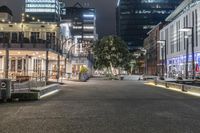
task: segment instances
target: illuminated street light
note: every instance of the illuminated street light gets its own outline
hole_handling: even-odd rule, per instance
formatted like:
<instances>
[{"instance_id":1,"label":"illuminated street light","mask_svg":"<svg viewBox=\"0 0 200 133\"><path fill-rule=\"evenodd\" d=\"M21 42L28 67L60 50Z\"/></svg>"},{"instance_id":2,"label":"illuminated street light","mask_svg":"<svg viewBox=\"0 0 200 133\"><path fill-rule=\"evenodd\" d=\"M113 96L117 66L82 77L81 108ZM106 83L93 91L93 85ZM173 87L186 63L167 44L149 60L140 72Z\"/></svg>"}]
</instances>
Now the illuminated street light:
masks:
<instances>
[{"instance_id":1,"label":"illuminated street light","mask_svg":"<svg viewBox=\"0 0 200 133\"><path fill-rule=\"evenodd\" d=\"M164 52L165 54L165 73L167 77L167 53L166 55L167 51L166 44L166 40L160 40L156 42L161 44L162 52L162 76L164 79L164 61L163 63L164 59ZM165 48L165 53L164 50L164 46Z\"/></svg>"},{"instance_id":2,"label":"illuminated street light","mask_svg":"<svg viewBox=\"0 0 200 133\"><path fill-rule=\"evenodd\" d=\"M179 30L181 32L188 32L192 30L189 28L184 28Z\"/></svg>"},{"instance_id":3,"label":"illuminated street light","mask_svg":"<svg viewBox=\"0 0 200 133\"><path fill-rule=\"evenodd\" d=\"M192 27L183 27L185 28L178 30L181 32L186 32L186 33L190 32L191 34L191 39L192 43L191 47L192 51L192 71L193 75L192 73L192 79L195 79L195 68L194 53L194 33L193 35L194 28ZM189 36L188 35L183 38L187 38L186 54L186 80L188 77L188 63L189 49L188 47L189 43L188 38L189 40Z\"/></svg>"}]
</instances>

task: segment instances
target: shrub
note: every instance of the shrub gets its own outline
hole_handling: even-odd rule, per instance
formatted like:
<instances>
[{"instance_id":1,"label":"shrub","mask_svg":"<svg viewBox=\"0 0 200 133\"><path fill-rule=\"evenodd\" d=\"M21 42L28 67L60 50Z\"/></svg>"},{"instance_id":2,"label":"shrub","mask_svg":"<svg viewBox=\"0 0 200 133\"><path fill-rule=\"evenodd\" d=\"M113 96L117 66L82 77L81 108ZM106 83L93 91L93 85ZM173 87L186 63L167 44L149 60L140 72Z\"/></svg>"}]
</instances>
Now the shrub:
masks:
<instances>
[{"instance_id":1,"label":"shrub","mask_svg":"<svg viewBox=\"0 0 200 133\"><path fill-rule=\"evenodd\" d=\"M82 66L80 70L80 73L83 74L88 72L88 71L87 67L83 66Z\"/></svg>"}]
</instances>

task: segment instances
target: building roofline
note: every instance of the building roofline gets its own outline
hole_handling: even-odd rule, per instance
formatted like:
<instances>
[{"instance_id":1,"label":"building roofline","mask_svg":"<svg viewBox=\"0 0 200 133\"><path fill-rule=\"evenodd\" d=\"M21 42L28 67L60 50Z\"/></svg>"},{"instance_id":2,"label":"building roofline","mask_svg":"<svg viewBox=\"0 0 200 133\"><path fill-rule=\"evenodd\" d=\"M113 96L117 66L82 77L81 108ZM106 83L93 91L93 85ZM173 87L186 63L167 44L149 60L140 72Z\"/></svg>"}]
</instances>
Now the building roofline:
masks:
<instances>
[{"instance_id":1,"label":"building roofline","mask_svg":"<svg viewBox=\"0 0 200 133\"><path fill-rule=\"evenodd\" d=\"M164 20L167 21L171 21L175 19L173 18L175 18L182 12L183 12L184 9L193 2L197 0L184 0L170 15Z\"/></svg>"},{"instance_id":2,"label":"building roofline","mask_svg":"<svg viewBox=\"0 0 200 133\"><path fill-rule=\"evenodd\" d=\"M3 5L4 6L0 6L0 13L7 13L11 15L12 16L13 16L12 12L7 6Z\"/></svg>"},{"instance_id":3,"label":"building roofline","mask_svg":"<svg viewBox=\"0 0 200 133\"><path fill-rule=\"evenodd\" d=\"M164 22L159 22L155 27L150 30L147 34L148 35L156 28L161 24Z\"/></svg>"},{"instance_id":4,"label":"building roofline","mask_svg":"<svg viewBox=\"0 0 200 133\"><path fill-rule=\"evenodd\" d=\"M83 8L83 6L78 2L74 4L73 7L79 8Z\"/></svg>"},{"instance_id":5,"label":"building roofline","mask_svg":"<svg viewBox=\"0 0 200 133\"><path fill-rule=\"evenodd\" d=\"M160 26L168 24L168 22L164 21L162 21L158 23L155 27L150 30L147 34L148 35L155 29L158 27L160 27Z\"/></svg>"}]
</instances>

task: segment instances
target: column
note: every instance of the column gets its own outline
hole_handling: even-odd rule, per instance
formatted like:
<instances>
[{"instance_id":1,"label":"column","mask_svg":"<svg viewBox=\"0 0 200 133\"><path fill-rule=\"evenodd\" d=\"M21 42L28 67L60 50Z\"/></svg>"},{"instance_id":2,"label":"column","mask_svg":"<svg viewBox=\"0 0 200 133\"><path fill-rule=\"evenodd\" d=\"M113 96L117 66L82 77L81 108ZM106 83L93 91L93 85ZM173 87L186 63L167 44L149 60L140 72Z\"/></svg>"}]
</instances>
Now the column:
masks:
<instances>
[{"instance_id":1,"label":"column","mask_svg":"<svg viewBox=\"0 0 200 133\"><path fill-rule=\"evenodd\" d=\"M22 67L21 72L22 70L22 74L24 77L25 71L24 67L25 69L24 64L24 59L25 58L21 57L22 63Z\"/></svg>"},{"instance_id":2,"label":"column","mask_svg":"<svg viewBox=\"0 0 200 133\"><path fill-rule=\"evenodd\" d=\"M48 69L49 61L49 52L50 51L46 50L46 63L45 76L45 83L47 86L48 78L48 71L49 67Z\"/></svg>"},{"instance_id":3,"label":"column","mask_svg":"<svg viewBox=\"0 0 200 133\"><path fill-rule=\"evenodd\" d=\"M26 74L28 77L29 73L28 75L29 69L29 57L30 56L26 55Z\"/></svg>"},{"instance_id":4,"label":"column","mask_svg":"<svg viewBox=\"0 0 200 133\"><path fill-rule=\"evenodd\" d=\"M60 72L60 55L58 53L57 60L57 82L59 82Z\"/></svg>"},{"instance_id":5,"label":"column","mask_svg":"<svg viewBox=\"0 0 200 133\"><path fill-rule=\"evenodd\" d=\"M4 69L5 73L4 78L8 78L8 74L9 64L9 51L7 47L6 50L4 63Z\"/></svg>"},{"instance_id":6,"label":"column","mask_svg":"<svg viewBox=\"0 0 200 133\"><path fill-rule=\"evenodd\" d=\"M66 71L67 67L67 58L65 58L64 63L64 77L66 77L66 75L67 69Z\"/></svg>"}]
</instances>

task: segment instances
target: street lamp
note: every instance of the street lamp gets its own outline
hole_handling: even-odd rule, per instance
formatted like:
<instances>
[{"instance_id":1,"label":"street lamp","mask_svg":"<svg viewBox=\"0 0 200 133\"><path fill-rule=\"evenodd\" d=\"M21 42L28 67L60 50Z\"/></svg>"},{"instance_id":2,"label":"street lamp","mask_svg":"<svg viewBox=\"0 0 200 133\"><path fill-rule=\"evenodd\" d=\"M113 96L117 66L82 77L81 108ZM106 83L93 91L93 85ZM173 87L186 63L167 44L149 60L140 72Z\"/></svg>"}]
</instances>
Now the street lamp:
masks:
<instances>
[{"instance_id":1,"label":"street lamp","mask_svg":"<svg viewBox=\"0 0 200 133\"><path fill-rule=\"evenodd\" d=\"M167 51L166 44L166 40L160 40L156 42L161 44L162 52L162 76L164 79L164 61L163 63L164 59L163 60L164 57L165 56L165 73L167 78ZM165 52L164 51L164 46L165 48ZM164 53L166 54L164 56Z\"/></svg>"},{"instance_id":2,"label":"street lamp","mask_svg":"<svg viewBox=\"0 0 200 133\"><path fill-rule=\"evenodd\" d=\"M62 54L65 54L66 54L64 50L64 44L66 44L66 42L68 46L68 42L70 40L74 41L73 40L73 38L68 38L64 40L61 44L62 50ZM66 46L65 45L65 47L66 47ZM64 52L65 53L63 53L63 52Z\"/></svg>"},{"instance_id":3,"label":"street lamp","mask_svg":"<svg viewBox=\"0 0 200 133\"><path fill-rule=\"evenodd\" d=\"M192 55L192 79L195 79L195 67L194 52L194 33L193 35L194 28L192 27L185 27L182 29L180 29L180 32L188 32L186 33L191 32L191 42L192 44L191 43ZM187 40L186 55L186 80L188 77L188 53L189 55L188 48L188 39ZM188 36L186 37L188 38Z\"/></svg>"},{"instance_id":4,"label":"street lamp","mask_svg":"<svg viewBox=\"0 0 200 133\"><path fill-rule=\"evenodd\" d=\"M148 51L149 49L148 48L144 50L145 60L145 74L148 75Z\"/></svg>"},{"instance_id":5,"label":"street lamp","mask_svg":"<svg viewBox=\"0 0 200 133\"><path fill-rule=\"evenodd\" d=\"M64 44L66 44L67 42L67 45L69 40L72 40L73 42L73 38L67 38L63 41L62 39L57 38L60 42L60 46L58 47L61 47L61 53L62 55L67 54L65 50L64 52ZM57 83L59 79L60 68L59 70L60 62L60 57L58 53L58 59L57 66L58 64L57 73L58 71L57 76ZM67 66L66 67L67 62L67 58L66 60L67 56L65 56L65 58L64 62L65 68L64 67L65 71L64 69L64 74L66 74L66 70ZM62 72L62 76L63 78L63 74ZM62 83L62 79L61 77L61 81ZM66 49L66 46L65 47Z\"/></svg>"}]
</instances>

